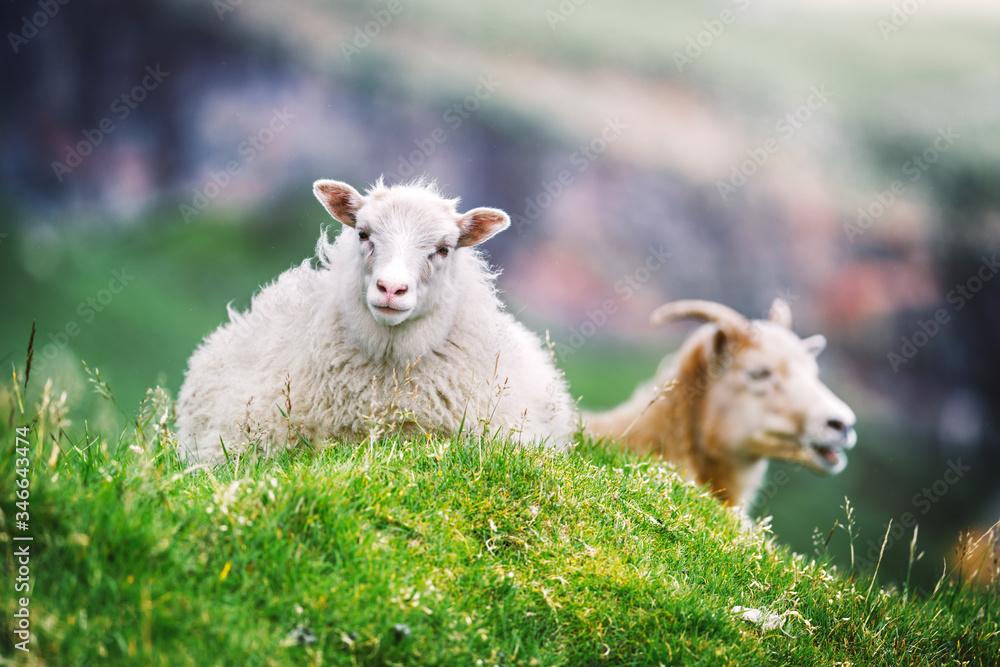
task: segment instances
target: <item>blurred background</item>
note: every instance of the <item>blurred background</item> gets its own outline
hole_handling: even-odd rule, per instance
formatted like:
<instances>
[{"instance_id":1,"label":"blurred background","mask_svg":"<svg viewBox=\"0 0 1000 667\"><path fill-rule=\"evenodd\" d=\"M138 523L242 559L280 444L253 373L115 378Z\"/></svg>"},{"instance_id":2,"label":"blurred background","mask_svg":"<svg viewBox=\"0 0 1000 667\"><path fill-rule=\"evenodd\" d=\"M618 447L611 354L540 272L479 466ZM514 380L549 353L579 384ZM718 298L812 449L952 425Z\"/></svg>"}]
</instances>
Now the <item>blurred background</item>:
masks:
<instances>
[{"instance_id":1,"label":"blurred background","mask_svg":"<svg viewBox=\"0 0 1000 667\"><path fill-rule=\"evenodd\" d=\"M323 176L365 187L383 174L392 182L427 173L468 208L487 204L510 212L514 227L487 243L508 308L537 332L550 331L572 389L587 409L620 403L690 331L684 324L653 331L646 321L653 307L676 298L710 298L760 318L777 295L791 302L797 333L827 335L821 377L859 413L859 443L844 474L820 479L799 468L775 464L755 515L771 515L779 541L809 555L844 515L845 495L855 509L856 558L875 560L888 524L893 521L882 570L896 582L904 578L912 529L899 526L908 512L921 524L914 580L932 587L961 530L1000 519L1000 281L994 259L1000 248L1000 6L992 2L721 0L659 3L564 0L470 3L453 0L352 2L36 0L3 3L0 120L0 360L22 369L32 321L37 322L31 394L36 397L46 376L68 394L76 434L85 422L114 434L122 418L89 390L81 361L98 368L127 412L157 383L177 395L189 353L225 318L225 303L246 308L255 289L311 254L321 227L334 224L311 195L311 182ZM847 532L837 530L828 546L839 566L850 566Z\"/></svg>"}]
</instances>

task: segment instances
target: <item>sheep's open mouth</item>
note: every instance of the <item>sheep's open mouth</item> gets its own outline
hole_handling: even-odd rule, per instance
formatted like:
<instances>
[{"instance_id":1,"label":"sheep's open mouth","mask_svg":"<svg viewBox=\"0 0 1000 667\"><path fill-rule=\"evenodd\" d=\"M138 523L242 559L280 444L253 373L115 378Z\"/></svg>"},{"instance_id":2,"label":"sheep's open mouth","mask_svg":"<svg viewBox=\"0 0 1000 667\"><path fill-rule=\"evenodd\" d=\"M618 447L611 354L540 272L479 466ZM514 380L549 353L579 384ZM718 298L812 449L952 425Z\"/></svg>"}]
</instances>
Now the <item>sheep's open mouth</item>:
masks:
<instances>
[{"instance_id":1,"label":"sheep's open mouth","mask_svg":"<svg viewBox=\"0 0 1000 667\"><path fill-rule=\"evenodd\" d=\"M826 465L832 469L842 465L846 458L842 448L836 446L814 443L811 445L813 450Z\"/></svg>"}]
</instances>

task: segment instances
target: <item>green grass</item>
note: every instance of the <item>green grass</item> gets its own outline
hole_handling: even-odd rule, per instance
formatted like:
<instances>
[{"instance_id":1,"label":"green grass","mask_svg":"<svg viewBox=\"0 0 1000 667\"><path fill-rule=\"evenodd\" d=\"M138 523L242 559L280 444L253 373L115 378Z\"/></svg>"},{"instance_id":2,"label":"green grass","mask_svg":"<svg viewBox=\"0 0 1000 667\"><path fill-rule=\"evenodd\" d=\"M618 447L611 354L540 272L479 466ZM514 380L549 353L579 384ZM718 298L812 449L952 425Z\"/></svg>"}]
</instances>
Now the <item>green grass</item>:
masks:
<instances>
[{"instance_id":1,"label":"green grass","mask_svg":"<svg viewBox=\"0 0 1000 667\"><path fill-rule=\"evenodd\" d=\"M569 455L521 449L508 442L472 437L449 440L389 438L374 444L333 444L318 452L298 451L268 459L251 456L209 469L189 469L176 455L168 427L169 396L154 391L121 437L61 431L64 407L44 397L40 416L13 408L12 428L26 428L30 485L29 530L15 527L18 439L5 418L0 426L0 540L9 572L14 572L14 536L31 535L31 657L46 664L242 665L365 664L531 665L994 664L1000 649L998 589L975 589L946 579L931 596L882 590L870 572L839 573L822 561L792 554L764 531L746 532L738 518L664 466L586 441ZM27 664L11 628L18 604L11 577L4 577L2 653ZM784 615L784 629L765 630L730 613L736 604ZM18 401L9 383L2 393L4 412Z\"/></svg>"},{"instance_id":2,"label":"green grass","mask_svg":"<svg viewBox=\"0 0 1000 667\"><path fill-rule=\"evenodd\" d=\"M101 368L125 405L137 405L150 383L179 390L188 357L203 337L227 319L225 305L230 302L237 310L248 307L253 292L311 253L321 228L330 218L305 209L299 197L279 200L288 219L280 225L268 225L279 214L266 206L240 224L207 213L186 226L169 207L125 230L96 225L55 232L47 228L13 224L11 220L0 218L0 233L8 234L0 245L0 309L6 320L0 331L0 358L17 359L21 364L33 320L36 324L34 371L36 378L52 376L59 388L69 391L74 422L86 416L109 430L123 422L88 395L80 359ZM116 294L107 290L116 270L128 279L124 287L115 282ZM36 400L43 381L29 387L32 401Z\"/></svg>"}]
</instances>

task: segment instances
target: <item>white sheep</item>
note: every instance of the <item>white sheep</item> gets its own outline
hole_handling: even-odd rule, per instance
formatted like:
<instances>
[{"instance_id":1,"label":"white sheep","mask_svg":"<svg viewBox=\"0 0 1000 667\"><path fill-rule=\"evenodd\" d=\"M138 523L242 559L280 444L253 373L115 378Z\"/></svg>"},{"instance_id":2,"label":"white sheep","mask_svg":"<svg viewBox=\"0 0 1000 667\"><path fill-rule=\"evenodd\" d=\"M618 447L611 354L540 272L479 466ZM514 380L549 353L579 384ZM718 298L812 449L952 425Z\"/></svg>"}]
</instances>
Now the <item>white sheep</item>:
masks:
<instances>
[{"instance_id":1,"label":"white sheep","mask_svg":"<svg viewBox=\"0 0 1000 667\"><path fill-rule=\"evenodd\" d=\"M505 312L496 294L495 275L476 246L509 226L508 214L494 208L476 208L460 215L456 212L457 199L444 199L434 185L420 182L388 187L379 180L364 196L346 183L319 179L312 190L328 212L345 226L331 245L324 231L317 244L316 267L308 260L282 274L253 298L250 309L242 314L230 311L230 321L208 336L192 356L177 404L178 440L201 461L215 461L256 441L266 451L303 440L318 444L329 438L356 441L390 430L447 435L487 428L525 442L565 448L574 430L574 408L564 380L538 338Z\"/></svg>"},{"instance_id":2,"label":"white sheep","mask_svg":"<svg viewBox=\"0 0 1000 667\"><path fill-rule=\"evenodd\" d=\"M673 302L660 307L650 316L654 325L681 318L694 318L709 322L692 333L675 355L665 358L653 380L639 387L629 401L611 411L583 415L585 434L618 439L642 454L654 454L676 464L692 480L705 485L725 503L748 510L762 484L770 457L802 463L817 474L831 475L841 472L848 462L844 451L856 445L855 414L819 380L816 359L827 343L822 335L801 339L791 331L791 312L786 302L776 298L766 321L750 321L735 311L718 303L695 300Z\"/></svg>"}]
</instances>

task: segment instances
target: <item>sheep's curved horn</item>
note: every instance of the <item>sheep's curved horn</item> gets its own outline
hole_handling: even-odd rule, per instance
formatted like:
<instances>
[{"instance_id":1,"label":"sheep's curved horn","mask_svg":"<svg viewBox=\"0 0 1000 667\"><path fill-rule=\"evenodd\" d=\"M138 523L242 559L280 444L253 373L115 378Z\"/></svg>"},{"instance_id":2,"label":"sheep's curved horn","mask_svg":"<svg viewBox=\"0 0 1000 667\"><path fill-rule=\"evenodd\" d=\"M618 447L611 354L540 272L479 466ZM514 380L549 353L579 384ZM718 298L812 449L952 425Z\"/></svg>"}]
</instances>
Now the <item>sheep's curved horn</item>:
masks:
<instances>
[{"instance_id":1,"label":"sheep's curved horn","mask_svg":"<svg viewBox=\"0 0 1000 667\"><path fill-rule=\"evenodd\" d=\"M741 314L729 307L718 303L702 300L681 300L665 304L654 310L650 317L651 324L658 326L670 321L687 318L697 319L708 322L715 322L724 328L736 331L745 330L749 325L749 321Z\"/></svg>"},{"instance_id":2,"label":"sheep's curved horn","mask_svg":"<svg viewBox=\"0 0 1000 667\"><path fill-rule=\"evenodd\" d=\"M787 329L791 329L792 325L792 313L789 305L783 298L775 298L771 305L768 316L768 321L779 325Z\"/></svg>"}]
</instances>

